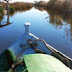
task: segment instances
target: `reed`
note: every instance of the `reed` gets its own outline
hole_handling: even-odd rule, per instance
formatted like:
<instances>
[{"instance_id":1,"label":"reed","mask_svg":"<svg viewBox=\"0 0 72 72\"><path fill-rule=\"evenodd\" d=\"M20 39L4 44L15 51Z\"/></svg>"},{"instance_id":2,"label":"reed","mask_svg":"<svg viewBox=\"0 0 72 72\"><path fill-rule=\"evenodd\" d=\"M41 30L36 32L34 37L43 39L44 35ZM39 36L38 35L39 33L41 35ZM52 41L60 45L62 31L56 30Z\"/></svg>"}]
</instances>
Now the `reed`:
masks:
<instances>
[{"instance_id":1,"label":"reed","mask_svg":"<svg viewBox=\"0 0 72 72\"><path fill-rule=\"evenodd\" d=\"M47 2L43 1L39 1L41 2L35 2L34 6L42 7L46 7L47 6Z\"/></svg>"},{"instance_id":2,"label":"reed","mask_svg":"<svg viewBox=\"0 0 72 72\"><path fill-rule=\"evenodd\" d=\"M72 16L72 0L50 0L47 5L47 9L51 10L56 13L61 14L65 16L70 17Z\"/></svg>"},{"instance_id":3,"label":"reed","mask_svg":"<svg viewBox=\"0 0 72 72\"><path fill-rule=\"evenodd\" d=\"M39 7L43 7L50 12L57 15L62 16L62 18L67 19L72 19L72 0L51 0L48 2L47 3L42 1L38 2L35 3L35 6Z\"/></svg>"},{"instance_id":4,"label":"reed","mask_svg":"<svg viewBox=\"0 0 72 72\"><path fill-rule=\"evenodd\" d=\"M16 3L12 3L9 5L15 8L15 10L22 10L28 8L32 8L33 6L34 5L30 3L18 2L14 2Z\"/></svg>"}]
</instances>

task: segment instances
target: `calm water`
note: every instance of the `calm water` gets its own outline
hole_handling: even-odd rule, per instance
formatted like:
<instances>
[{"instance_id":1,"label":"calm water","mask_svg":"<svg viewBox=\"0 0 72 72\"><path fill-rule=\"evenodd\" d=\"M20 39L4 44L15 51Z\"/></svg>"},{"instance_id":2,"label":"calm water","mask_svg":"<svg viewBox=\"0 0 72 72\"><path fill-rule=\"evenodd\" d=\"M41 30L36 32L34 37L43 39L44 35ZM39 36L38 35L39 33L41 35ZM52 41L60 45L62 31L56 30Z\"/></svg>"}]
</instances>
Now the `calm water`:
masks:
<instances>
[{"instance_id":1,"label":"calm water","mask_svg":"<svg viewBox=\"0 0 72 72\"><path fill-rule=\"evenodd\" d=\"M0 27L0 53L2 52L11 45L12 45L12 43L18 39L18 37L24 33L24 24L25 22L29 22L33 25L30 26L30 32L42 39L43 39L49 44L54 47L68 56L72 58L72 25L70 24L68 23L70 22L64 21L60 18L59 17L55 17L51 16L52 15L47 12L48 11L43 10L43 11L33 8L29 10L24 12L16 12L14 15L10 16L10 21L12 24L2 27ZM2 24L3 26L4 22L6 22L7 16L4 16L3 21L2 19Z\"/></svg>"}]
</instances>

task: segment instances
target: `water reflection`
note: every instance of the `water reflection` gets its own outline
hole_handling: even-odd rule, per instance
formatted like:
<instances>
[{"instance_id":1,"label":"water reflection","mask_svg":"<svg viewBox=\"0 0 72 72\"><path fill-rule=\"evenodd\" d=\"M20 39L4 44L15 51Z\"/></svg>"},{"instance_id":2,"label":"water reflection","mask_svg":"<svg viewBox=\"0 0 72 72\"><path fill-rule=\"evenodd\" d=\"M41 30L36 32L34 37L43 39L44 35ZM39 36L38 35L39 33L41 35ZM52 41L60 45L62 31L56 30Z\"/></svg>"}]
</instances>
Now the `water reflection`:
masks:
<instances>
[{"instance_id":1,"label":"water reflection","mask_svg":"<svg viewBox=\"0 0 72 72\"><path fill-rule=\"evenodd\" d=\"M14 23L10 25L3 28L0 28L0 45L1 43L0 48L1 48L0 51L1 52L6 48L8 48L12 43L18 39L18 37L24 33L24 22L28 22L28 21L32 23L32 25L30 29L30 32L42 39L43 39L49 44L54 47L68 56L72 58L72 41L71 43L72 39L72 26L71 24L67 24L69 23L68 20L63 19L61 16L57 15L53 14L55 13L50 13L52 12L45 10L47 9L39 8L39 10L34 8L30 9L32 10L26 9L28 10L19 10L14 12L13 15L14 16L11 16L9 15L10 22L12 22ZM3 22L5 18L6 20L5 15L3 20Z\"/></svg>"},{"instance_id":2,"label":"water reflection","mask_svg":"<svg viewBox=\"0 0 72 72\"><path fill-rule=\"evenodd\" d=\"M24 8L26 9L21 10L23 9L19 10L21 9L17 10L16 10L12 12L7 13L7 21L4 23L3 24L1 23L4 17L4 15L0 15L0 28L5 27L3 26L7 26L11 24L13 24L9 21L9 17L11 17L17 12L24 12L30 10L32 8Z\"/></svg>"},{"instance_id":3,"label":"water reflection","mask_svg":"<svg viewBox=\"0 0 72 72\"><path fill-rule=\"evenodd\" d=\"M68 40L69 37L71 41L72 37L72 34L71 36L72 32L72 22L71 17L68 17L56 14L53 12L46 10L50 15L49 17L50 19L50 23L57 28L63 29L61 28L66 27L64 28L65 34L64 38L65 36Z\"/></svg>"},{"instance_id":4,"label":"water reflection","mask_svg":"<svg viewBox=\"0 0 72 72\"><path fill-rule=\"evenodd\" d=\"M15 12L25 12L33 8L26 8L24 9L16 9Z\"/></svg>"},{"instance_id":5,"label":"water reflection","mask_svg":"<svg viewBox=\"0 0 72 72\"><path fill-rule=\"evenodd\" d=\"M0 15L0 24L1 26L1 22L3 19L3 15Z\"/></svg>"},{"instance_id":6,"label":"water reflection","mask_svg":"<svg viewBox=\"0 0 72 72\"><path fill-rule=\"evenodd\" d=\"M15 11L11 12L9 12L9 16L13 16L15 13Z\"/></svg>"},{"instance_id":7,"label":"water reflection","mask_svg":"<svg viewBox=\"0 0 72 72\"><path fill-rule=\"evenodd\" d=\"M23 9L16 9L15 11L11 12L9 12L9 16L13 16L15 13L20 12L25 12L31 9L32 8L27 8Z\"/></svg>"},{"instance_id":8,"label":"water reflection","mask_svg":"<svg viewBox=\"0 0 72 72\"><path fill-rule=\"evenodd\" d=\"M4 15L0 16L0 28L2 28L3 27L11 24L9 21L9 14L7 14L7 22L4 23L6 24L1 24L1 20L2 21L4 16L2 16Z\"/></svg>"},{"instance_id":9,"label":"water reflection","mask_svg":"<svg viewBox=\"0 0 72 72\"><path fill-rule=\"evenodd\" d=\"M70 26L70 33L71 39L70 39L72 43L72 23Z\"/></svg>"},{"instance_id":10,"label":"water reflection","mask_svg":"<svg viewBox=\"0 0 72 72\"><path fill-rule=\"evenodd\" d=\"M67 16L61 15L54 12L50 10L44 9L46 8L34 7L37 9L41 11L46 11L49 15L49 17L47 15L45 18L47 21L49 19L49 23L53 26L51 27L55 27L57 29L62 29L64 27L65 34L63 38L67 37L66 38L68 39L69 37L72 42L72 21L70 15L69 17Z\"/></svg>"}]
</instances>

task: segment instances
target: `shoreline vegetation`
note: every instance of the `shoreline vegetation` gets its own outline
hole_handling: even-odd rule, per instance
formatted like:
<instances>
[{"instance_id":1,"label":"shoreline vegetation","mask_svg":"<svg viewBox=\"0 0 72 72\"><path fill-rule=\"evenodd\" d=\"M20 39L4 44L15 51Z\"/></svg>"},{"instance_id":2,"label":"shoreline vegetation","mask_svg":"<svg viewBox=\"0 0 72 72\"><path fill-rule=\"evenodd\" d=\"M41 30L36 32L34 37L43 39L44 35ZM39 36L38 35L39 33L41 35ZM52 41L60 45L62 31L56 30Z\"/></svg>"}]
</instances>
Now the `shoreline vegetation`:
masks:
<instances>
[{"instance_id":1,"label":"shoreline vegetation","mask_svg":"<svg viewBox=\"0 0 72 72\"><path fill-rule=\"evenodd\" d=\"M19 2L15 2L13 3L9 3L9 15L12 16L13 16L15 12L20 11L18 12L30 10L33 6L33 4L31 3ZM7 12L6 10L7 10L6 6L7 4L3 2L0 2L0 25L4 15L8 13Z\"/></svg>"},{"instance_id":2,"label":"shoreline vegetation","mask_svg":"<svg viewBox=\"0 0 72 72\"><path fill-rule=\"evenodd\" d=\"M69 23L72 23L72 19L71 21L72 17L72 0L51 0L47 2L43 1L35 2L34 4L30 3L20 2L9 3L10 8L9 6L10 14L11 15L12 15L17 11L24 11L29 10L33 7L43 8L45 10L51 15L51 14L57 16L58 16L65 20L65 21L69 21ZM2 3L0 1L0 5L2 4L2 6L0 6L0 11L0 16L3 15L3 10L6 9L6 3L2 2Z\"/></svg>"},{"instance_id":3,"label":"shoreline vegetation","mask_svg":"<svg viewBox=\"0 0 72 72\"><path fill-rule=\"evenodd\" d=\"M65 20L69 19L67 20L71 22L69 23L72 23L72 0L50 0L49 2L39 1L41 2L37 2L33 5L36 7L43 8L44 9L49 13L60 16L62 18Z\"/></svg>"},{"instance_id":4,"label":"shoreline vegetation","mask_svg":"<svg viewBox=\"0 0 72 72\"><path fill-rule=\"evenodd\" d=\"M18 2L14 2L16 3L10 3L10 6L14 8L16 11L19 10L31 9L33 6L33 5L34 4L30 3Z\"/></svg>"},{"instance_id":5,"label":"shoreline vegetation","mask_svg":"<svg viewBox=\"0 0 72 72\"><path fill-rule=\"evenodd\" d=\"M32 3L18 2L13 2L15 3L9 3L9 8L10 14L11 12L20 11L25 11L30 9L34 6L33 5ZM0 14L3 14L3 10L4 10L8 9L6 7L6 3L2 2L2 4L0 1L0 5L3 5L1 6L0 7Z\"/></svg>"}]
</instances>

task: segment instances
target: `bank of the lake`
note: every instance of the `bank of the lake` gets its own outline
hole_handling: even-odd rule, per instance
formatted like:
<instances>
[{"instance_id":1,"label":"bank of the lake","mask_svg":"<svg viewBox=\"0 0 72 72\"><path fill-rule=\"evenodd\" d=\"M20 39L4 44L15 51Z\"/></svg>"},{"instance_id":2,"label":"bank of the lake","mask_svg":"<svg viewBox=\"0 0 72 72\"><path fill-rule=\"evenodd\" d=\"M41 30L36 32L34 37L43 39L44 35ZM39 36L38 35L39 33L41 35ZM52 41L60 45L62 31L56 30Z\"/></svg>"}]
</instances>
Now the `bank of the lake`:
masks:
<instances>
[{"instance_id":1,"label":"bank of the lake","mask_svg":"<svg viewBox=\"0 0 72 72\"><path fill-rule=\"evenodd\" d=\"M58 15L65 19L67 19L71 20L72 18L72 0L50 0L49 2L39 1L41 2L37 2L33 5L36 7L44 8L49 11L53 13L55 16L57 14Z\"/></svg>"}]
</instances>

